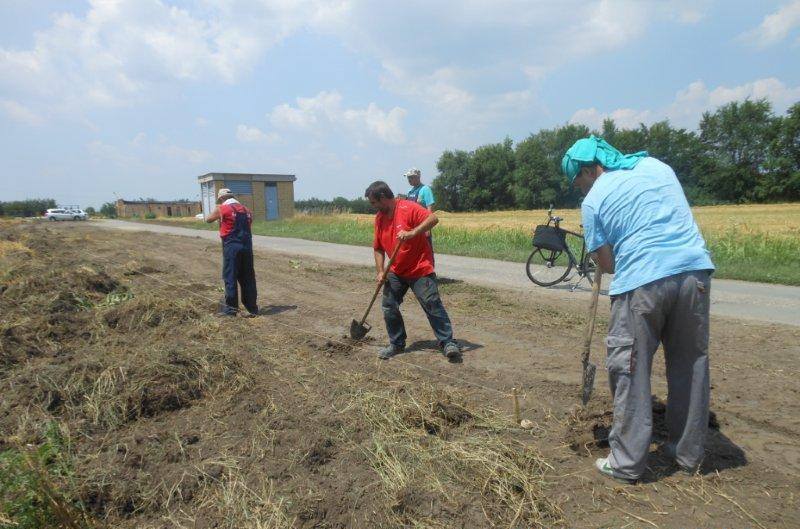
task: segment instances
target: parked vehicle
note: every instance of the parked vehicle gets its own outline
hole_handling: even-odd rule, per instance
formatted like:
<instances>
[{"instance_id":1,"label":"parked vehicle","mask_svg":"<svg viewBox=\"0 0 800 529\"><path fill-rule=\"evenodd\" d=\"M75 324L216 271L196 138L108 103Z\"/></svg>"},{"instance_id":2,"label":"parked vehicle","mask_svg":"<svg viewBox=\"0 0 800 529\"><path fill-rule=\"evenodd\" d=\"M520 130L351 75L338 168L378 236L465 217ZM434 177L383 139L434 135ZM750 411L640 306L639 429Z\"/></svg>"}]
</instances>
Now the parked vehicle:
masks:
<instances>
[{"instance_id":1,"label":"parked vehicle","mask_svg":"<svg viewBox=\"0 0 800 529\"><path fill-rule=\"evenodd\" d=\"M46 210L44 217L50 221L67 220L87 220L88 216L85 211L78 209L54 208Z\"/></svg>"}]
</instances>

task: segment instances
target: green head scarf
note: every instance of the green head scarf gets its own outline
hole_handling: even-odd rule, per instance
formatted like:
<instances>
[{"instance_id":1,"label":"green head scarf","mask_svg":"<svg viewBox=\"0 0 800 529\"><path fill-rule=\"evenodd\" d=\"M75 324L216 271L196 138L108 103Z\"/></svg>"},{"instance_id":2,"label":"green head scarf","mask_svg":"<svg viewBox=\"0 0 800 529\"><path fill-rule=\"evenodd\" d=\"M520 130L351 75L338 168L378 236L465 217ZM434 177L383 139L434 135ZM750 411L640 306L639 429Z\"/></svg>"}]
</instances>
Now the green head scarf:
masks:
<instances>
[{"instance_id":1,"label":"green head scarf","mask_svg":"<svg viewBox=\"0 0 800 529\"><path fill-rule=\"evenodd\" d=\"M641 159L649 155L645 150L633 154L625 155L601 138L591 135L590 137L578 140L566 153L562 159L562 170L572 185L582 166L599 164L608 170L631 169L635 167Z\"/></svg>"}]
</instances>

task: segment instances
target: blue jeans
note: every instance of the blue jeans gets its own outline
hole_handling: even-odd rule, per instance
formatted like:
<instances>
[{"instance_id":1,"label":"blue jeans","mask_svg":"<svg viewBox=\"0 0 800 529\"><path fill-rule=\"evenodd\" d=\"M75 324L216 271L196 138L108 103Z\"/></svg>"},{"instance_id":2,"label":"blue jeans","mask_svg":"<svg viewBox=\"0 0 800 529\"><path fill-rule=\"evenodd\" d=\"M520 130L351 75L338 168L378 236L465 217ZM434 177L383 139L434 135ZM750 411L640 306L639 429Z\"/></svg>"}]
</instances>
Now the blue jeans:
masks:
<instances>
[{"instance_id":1,"label":"blue jeans","mask_svg":"<svg viewBox=\"0 0 800 529\"><path fill-rule=\"evenodd\" d=\"M400 306L407 291L410 287L425 312L429 322L441 348L450 342L454 342L451 322L439 295L435 273L418 278L403 278L389 271L383 288L382 307L385 322L390 341L394 345L398 347L405 347L407 337Z\"/></svg>"},{"instance_id":2,"label":"blue jeans","mask_svg":"<svg viewBox=\"0 0 800 529\"><path fill-rule=\"evenodd\" d=\"M238 296L237 283L241 290L242 302L248 312L254 314L258 313L256 281L254 270L252 249L237 243L223 244L223 261L222 274L225 286L225 306L222 311L228 314L235 314L238 309Z\"/></svg>"}]
</instances>

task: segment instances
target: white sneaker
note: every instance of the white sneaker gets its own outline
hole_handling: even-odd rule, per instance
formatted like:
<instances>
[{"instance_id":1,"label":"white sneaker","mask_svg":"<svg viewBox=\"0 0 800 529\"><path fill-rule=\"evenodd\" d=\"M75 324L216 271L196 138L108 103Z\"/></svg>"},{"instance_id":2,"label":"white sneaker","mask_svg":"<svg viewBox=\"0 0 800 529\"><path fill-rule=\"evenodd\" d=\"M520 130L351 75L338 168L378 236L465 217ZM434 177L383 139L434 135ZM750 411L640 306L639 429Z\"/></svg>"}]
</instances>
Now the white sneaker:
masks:
<instances>
[{"instance_id":1,"label":"white sneaker","mask_svg":"<svg viewBox=\"0 0 800 529\"><path fill-rule=\"evenodd\" d=\"M610 465L607 457L605 458L598 458L595 462L595 466L600 473L606 477L610 478L623 483L632 484L638 480L629 478L619 477L615 475L613 469Z\"/></svg>"}]
</instances>

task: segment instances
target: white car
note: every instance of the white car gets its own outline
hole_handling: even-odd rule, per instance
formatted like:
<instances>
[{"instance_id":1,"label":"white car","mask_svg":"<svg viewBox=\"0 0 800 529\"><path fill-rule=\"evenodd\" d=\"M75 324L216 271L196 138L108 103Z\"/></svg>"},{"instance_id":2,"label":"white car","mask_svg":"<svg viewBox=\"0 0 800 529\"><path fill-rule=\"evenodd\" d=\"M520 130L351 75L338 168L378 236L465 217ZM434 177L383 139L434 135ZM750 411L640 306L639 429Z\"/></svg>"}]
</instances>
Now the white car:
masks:
<instances>
[{"instance_id":1,"label":"white car","mask_svg":"<svg viewBox=\"0 0 800 529\"><path fill-rule=\"evenodd\" d=\"M49 221L68 220L87 220L88 216L83 210L75 209L54 208L52 209L47 209L44 215Z\"/></svg>"}]
</instances>

